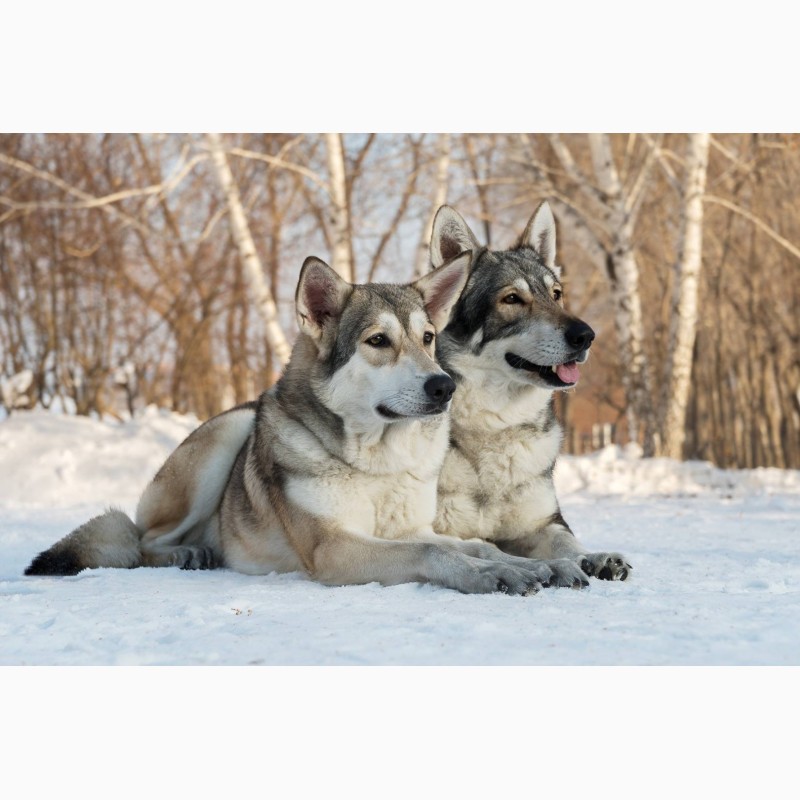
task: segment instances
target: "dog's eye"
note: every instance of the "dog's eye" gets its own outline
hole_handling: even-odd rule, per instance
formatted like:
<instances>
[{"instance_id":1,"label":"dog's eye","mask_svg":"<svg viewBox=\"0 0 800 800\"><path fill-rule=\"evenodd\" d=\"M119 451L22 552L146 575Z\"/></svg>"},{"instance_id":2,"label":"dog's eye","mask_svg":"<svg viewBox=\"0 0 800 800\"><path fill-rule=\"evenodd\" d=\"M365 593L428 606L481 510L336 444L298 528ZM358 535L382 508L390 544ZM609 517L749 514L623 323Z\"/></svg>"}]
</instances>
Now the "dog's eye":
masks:
<instances>
[{"instance_id":1,"label":"dog's eye","mask_svg":"<svg viewBox=\"0 0 800 800\"><path fill-rule=\"evenodd\" d=\"M553 298L554 300L559 301L562 297L563 293L561 289L554 289L553 292Z\"/></svg>"},{"instance_id":2,"label":"dog's eye","mask_svg":"<svg viewBox=\"0 0 800 800\"><path fill-rule=\"evenodd\" d=\"M390 340L383 334L376 334L366 340L366 343L374 347L386 347L390 345Z\"/></svg>"},{"instance_id":3,"label":"dog's eye","mask_svg":"<svg viewBox=\"0 0 800 800\"><path fill-rule=\"evenodd\" d=\"M518 304L522 302L521 298L516 294L512 293L507 295L503 298L502 302L506 304Z\"/></svg>"},{"instance_id":4,"label":"dog's eye","mask_svg":"<svg viewBox=\"0 0 800 800\"><path fill-rule=\"evenodd\" d=\"M425 345L429 345L433 340L435 335L431 332L425 332L424 336L423 337L423 341Z\"/></svg>"}]
</instances>

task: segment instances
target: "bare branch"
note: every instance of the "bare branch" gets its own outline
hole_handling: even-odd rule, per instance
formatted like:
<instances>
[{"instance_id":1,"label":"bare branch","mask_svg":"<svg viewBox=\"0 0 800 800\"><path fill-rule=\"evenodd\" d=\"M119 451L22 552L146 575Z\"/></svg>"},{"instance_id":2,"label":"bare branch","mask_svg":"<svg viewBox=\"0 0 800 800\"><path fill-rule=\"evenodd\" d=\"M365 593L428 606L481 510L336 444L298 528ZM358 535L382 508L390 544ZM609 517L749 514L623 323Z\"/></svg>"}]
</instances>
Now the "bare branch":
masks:
<instances>
[{"instance_id":1,"label":"bare branch","mask_svg":"<svg viewBox=\"0 0 800 800\"><path fill-rule=\"evenodd\" d=\"M719 205L732 211L747 219L788 252L796 258L800 259L800 249L775 231L762 220L743 208L723 198L713 195L706 194L704 197L705 202Z\"/></svg>"},{"instance_id":2,"label":"bare branch","mask_svg":"<svg viewBox=\"0 0 800 800\"><path fill-rule=\"evenodd\" d=\"M559 134L549 134L548 139L553 150L567 175L585 195L602 206L606 206L607 201L603 194L578 166L570 150L562 140Z\"/></svg>"},{"instance_id":3,"label":"bare branch","mask_svg":"<svg viewBox=\"0 0 800 800\"><path fill-rule=\"evenodd\" d=\"M473 179L472 183L476 188L480 210L480 216L483 222L484 228L484 240L487 246L491 246L491 215L489 211L487 194L485 186L481 183L480 179L477 155L475 151L473 139L472 135L464 133L463 138L464 146L471 174Z\"/></svg>"},{"instance_id":4,"label":"bare branch","mask_svg":"<svg viewBox=\"0 0 800 800\"><path fill-rule=\"evenodd\" d=\"M4 163L17 169L54 185L71 195L79 198L85 202L99 200L90 194L77 189L51 173L36 168L24 161L0 153L0 163ZM119 210L110 203L105 203L96 206L123 220L127 224L133 226L146 233L149 229L143 223ZM1 217L0 222L6 219L18 210L14 205L22 205L9 200L7 204L12 205L12 210ZM35 205L31 207L26 207L25 210L34 210L42 205Z\"/></svg>"},{"instance_id":5,"label":"bare branch","mask_svg":"<svg viewBox=\"0 0 800 800\"><path fill-rule=\"evenodd\" d=\"M650 146L632 186L626 191L625 208L627 213L634 223L644 198L644 193L654 164L660 151L663 135L659 134L653 142L647 142Z\"/></svg>"},{"instance_id":6,"label":"bare branch","mask_svg":"<svg viewBox=\"0 0 800 800\"><path fill-rule=\"evenodd\" d=\"M659 164L666 176L669 183L674 190L679 193L683 192L682 185L671 166L668 162L668 158L672 155L670 151L663 150L660 146L658 146L653 138L646 133L644 136L646 142L654 149Z\"/></svg>"},{"instance_id":7,"label":"bare branch","mask_svg":"<svg viewBox=\"0 0 800 800\"><path fill-rule=\"evenodd\" d=\"M159 198L173 190L197 164L207 159L207 155L197 155L181 167L175 170L168 180L142 188L124 190L100 197L95 197L71 186L56 176L35 168L27 163L0 153L0 161L59 187L70 195L82 198L81 202L48 201L50 200L20 202L4 196L0 196L0 203L15 211L33 211L42 209L69 210L102 208L132 197L153 196L146 207L152 207L152 202L158 202ZM146 231L148 229L140 222L122 212L115 212L129 223ZM8 213L0 217L0 223L9 217Z\"/></svg>"},{"instance_id":8,"label":"bare branch","mask_svg":"<svg viewBox=\"0 0 800 800\"><path fill-rule=\"evenodd\" d=\"M348 178L348 190L352 190L353 185L360 175L362 170L364 160L374 142L376 137L376 133L370 133L365 143L359 151L355 159L353 160L351 169Z\"/></svg>"},{"instance_id":9,"label":"bare branch","mask_svg":"<svg viewBox=\"0 0 800 800\"><path fill-rule=\"evenodd\" d=\"M328 197L332 197L331 186L316 173L309 169L300 165L286 161L281 158L267 154L236 147L238 148L231 148L226 151L228 154L250 159L259 160L274 166L289 170L305 177L325 192Z\"/></svg>"},{"instance_id":10,"label":"bare branch","mask_svg":"<svg viewBox=\"0 0 800 800\"><path fill-rule=\"evenodd\" d=\"M281 160L284 160L289 151L302 141L305 137L305 134L298 134L298 135L286 141L279 150L276 157Z\"/></svg>"},{"instance_id":11,"label":"bare branch","mask_svg":"<svg viewBox=\"0 0 800 800\"><path fill-rule=\"evenodd\" d=\"M570 226L570 234L589 257L597 268L605 274L607 266L607 251L587 222L585 216L569 203L561 196L554 194L551 199L555 214Z\"/></svg>"},{"instance_id":12,"label":"bare branch","mask_svg":"<svg viewBox=\"0 0 800 800\"><path fill-rule=\"evenodd\" d=\"M734 163L749 172L749 165L744 162L740 157L729 148L722 144L717 138L712 136L711 139L711 144L713 148L721 153Z\"/></svg>"},{"instance_id":13,"label":"bare branch","mask_svg":"<svg viewBox=\"0 0 800 800\"><path fill-rule=\"evenodd\" d=\"M385 231L380 240L372 259L367 279L368 283L373 281L383 253L389 241L394 234L407 209L409 203L415 189L419 173L420 160L419 145L409 136L409 141L412 148L412 168L410 172L398 206L390 224Z\"/></svg>"},{"instance_id":14,"label":"bare branch","mask_svg":"<svg viewBox=\"0 0 800 800\"><path fill-rule=\"evenodd\" d=\"M164 197L170 194L194 168L198 164L207 160L208 156L204 154L198 154L181 166L180 162L186 155L189 147L188 143L182 151L181 158L172 173L161 185L162 188L160 192L155 192L153 197L149 198L145 205L145 209L150 209Z\"/></svg>"}]
</instances>

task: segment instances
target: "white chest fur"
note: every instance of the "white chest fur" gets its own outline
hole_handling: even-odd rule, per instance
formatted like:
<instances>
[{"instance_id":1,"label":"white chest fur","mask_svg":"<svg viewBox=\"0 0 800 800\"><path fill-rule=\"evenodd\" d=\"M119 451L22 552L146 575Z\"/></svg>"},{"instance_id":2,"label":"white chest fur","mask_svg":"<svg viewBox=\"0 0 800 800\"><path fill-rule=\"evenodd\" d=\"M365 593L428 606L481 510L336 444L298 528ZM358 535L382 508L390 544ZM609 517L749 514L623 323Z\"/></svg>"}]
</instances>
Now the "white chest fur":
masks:
<instances>
[{"instance_id":1,"label":"white chest fur","mask_svg":"<svg viewBox=\"0 0 800 800\"><path fill-rule=\"evenodd\" d=\"M551 391L516 385L497 385L497 379L459 387L453 402L452 417L452 438L456 444L448 453L439 481L439 508L435 527L438 532L463 537L477 537L489 539L506 539L524 535L549 519L558 507L552 480L552 468L561 445L561 430L550 409Z\"/></svg>"},{"instance_id":2,"label":"white chest fur","mask_svg":"<svg viewBox=\"0 0 800 800\"><path fill-rule=\"evenodd\" d=\"M362 433L347 436L344 450L345 460L325 458L312 473L292 475L287 482L286 491L290 501L312 514L333 522L340 529L357 534L393 539L430 531L436 511L437 478L446 453L449 427L445 417L432 424L424 424L417 421L391 425L382 437L370 437Z\"/></svg>"}]
</instances>

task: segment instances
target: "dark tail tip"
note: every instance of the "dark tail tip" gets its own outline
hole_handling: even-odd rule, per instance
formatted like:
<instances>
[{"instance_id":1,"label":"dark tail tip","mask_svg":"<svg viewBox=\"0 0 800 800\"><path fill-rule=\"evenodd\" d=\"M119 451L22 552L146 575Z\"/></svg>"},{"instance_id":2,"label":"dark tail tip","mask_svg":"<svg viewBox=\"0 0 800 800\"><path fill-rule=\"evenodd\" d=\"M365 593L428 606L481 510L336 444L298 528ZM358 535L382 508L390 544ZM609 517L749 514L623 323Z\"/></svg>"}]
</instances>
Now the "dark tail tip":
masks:
<instances>
[{"instance_id":1,"label":"dark tail tip","mask_svg":"<svg viewBox=\"0 0 800 800\"><path fill-rule=\"evenodd\" d=\"M78 574L85 567L78 560L74 554L68 552L64 553L54 553L49 549L36 556L28 567L24 570L24 575L49 575L66 576Z\"/></svg>"}]
</instances>

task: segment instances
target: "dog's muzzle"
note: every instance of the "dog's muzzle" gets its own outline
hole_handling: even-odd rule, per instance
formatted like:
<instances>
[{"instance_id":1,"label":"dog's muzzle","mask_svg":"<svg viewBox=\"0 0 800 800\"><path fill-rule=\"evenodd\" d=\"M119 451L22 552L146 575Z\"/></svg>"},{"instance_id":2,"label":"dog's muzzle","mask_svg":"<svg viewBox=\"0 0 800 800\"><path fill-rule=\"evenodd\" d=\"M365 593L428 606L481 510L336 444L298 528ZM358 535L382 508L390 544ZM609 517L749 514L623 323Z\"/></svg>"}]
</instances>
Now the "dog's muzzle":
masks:
<instances>
[{"instance_id":1,"label":"dog's muzzle","mask_svg":"<svg viewBox=\"0 0 800 800\"><path fill-rule=\"evenodd\" d=\"M381 416L389 420L394 420L412 417L430 416L440 414L445 412L456 388L455 382L446 374L438 374L427 379L423 385L423 389L427 398L428 402L419 405L413 413L401 413L389 408L385 405L379 405L376 409Z\"/></svg>"},{"instance_id":2,"label":"dog's muzzle","mask_svg":"<svg viewBox=\"0 0 800 800\"><path fill-rule=\"evenodd\" d=\"M513 368L537 374L546 383L556 389L567 388L575 385L580 378L578 364L584 363L588 357L588 352L595 337L595 333L590 326L580 320L574 319L563 332L567 343L574 352L562 362L556 364L544 365L536 364L514 353L505 353L505 360Z\"/></svg>"}]
</instances>

